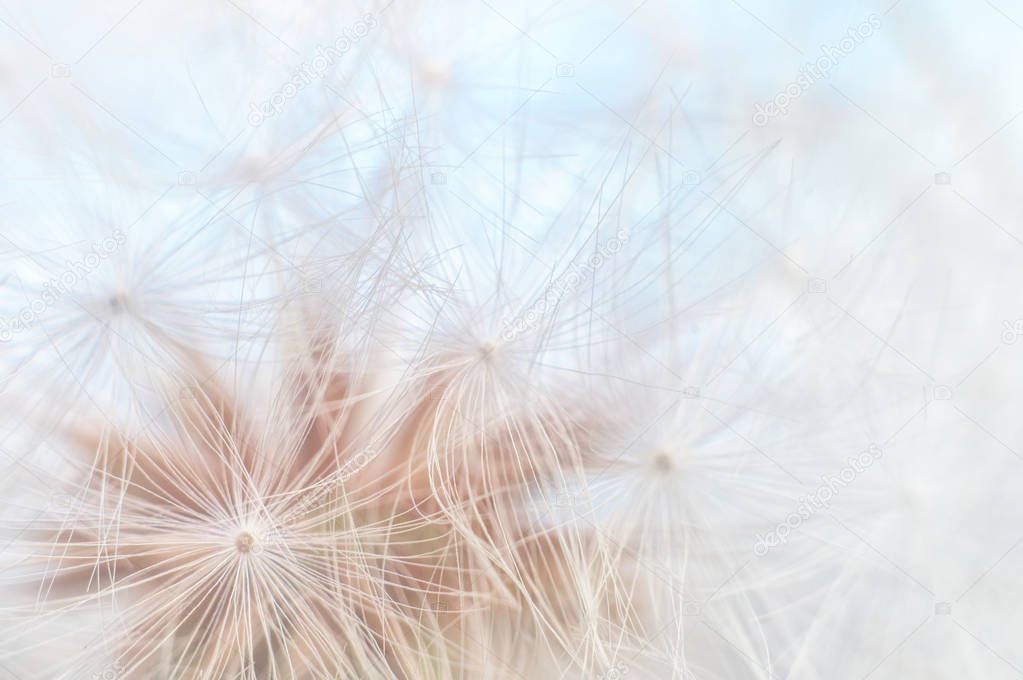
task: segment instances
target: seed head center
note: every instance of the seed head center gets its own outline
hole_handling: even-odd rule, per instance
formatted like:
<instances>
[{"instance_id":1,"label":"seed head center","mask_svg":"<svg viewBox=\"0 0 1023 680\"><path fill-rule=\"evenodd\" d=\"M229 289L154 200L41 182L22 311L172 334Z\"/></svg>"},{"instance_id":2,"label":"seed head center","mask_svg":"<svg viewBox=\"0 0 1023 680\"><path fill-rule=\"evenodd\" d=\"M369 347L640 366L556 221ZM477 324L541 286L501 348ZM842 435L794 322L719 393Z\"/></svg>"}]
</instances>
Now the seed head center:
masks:
<instances>
[{"instance_id":1,"label":"seed head center","mask_svg":"<svg viewBox=\"0 0 1023 680\"><path fill-rule=\"evenodd\" d=\"M674 468L675 464L673 457L668 451L659 451L653 455L653 463L656 470L663 474L670 472Z\"/></svg>"},{"instance_id":2,"label":"seed head center","mask_svg":"<svg viewBox=\"0 0 1023 680\"><path fill-rule=\"evenodd\" d=\"M253 549L256 543L255 537L247 531L243 531L238 534L235 540L235 547L238 552L244 554L250 553Z\"/></svg>"}]
</instances>

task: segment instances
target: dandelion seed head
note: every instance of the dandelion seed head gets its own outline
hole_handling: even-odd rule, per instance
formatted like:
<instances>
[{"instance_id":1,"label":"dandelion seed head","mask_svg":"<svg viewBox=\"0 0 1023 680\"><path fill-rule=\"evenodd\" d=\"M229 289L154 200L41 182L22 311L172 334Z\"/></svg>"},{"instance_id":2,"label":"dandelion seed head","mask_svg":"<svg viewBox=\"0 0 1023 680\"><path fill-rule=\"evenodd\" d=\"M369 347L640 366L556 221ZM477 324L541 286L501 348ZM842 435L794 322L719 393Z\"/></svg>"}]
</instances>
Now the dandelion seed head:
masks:
<instances>
[{"instance_id":1,"label":"dandelion seed head","mask_svg":"<svg viewBox=\"0 0 1023 680\"><path fill-rule=\"evenodd\" d=\"M453 77L453 70L451 64L445 60L436 58L434 59L428 59L420 66L423 81L434 88L443 89L449 86Z\"/></svg>"},{"instance_id":2,"label":"dandelion seed head","mask_svg":"<svg viewBox=\"0 0 1023 680\"><path fill-rule=\"evenodd\" d=\"M664 449L659 449L653 454L652 459L654 468L659 474L666 475L674 471L677 465L676 456Z\"/></svg>"},{"instance_id":3,"label":"dandelion seed head","mask_svg":"<svg viewBox=\"0 0 1023 680\"><path fill-rule=\"evenodd\" d=\"M920 675L930 648L963 678L1003 672L998 632L970 628L970 609L987 597L1005 610L1018 526L1011 348L991 349L1020 289L1007 274L993 297L969 265L1010 269L1015 252L991 221L1012 213L991 183L968 181L997 155L1012 178L1013 108L990 106L962 118L969 135L933 138L927 125L908 126L867 87L850 91L856 105L788 93L790 109L761 126L740 113L779 80L768 60L756 68L724 68L730 79L694 78L706 64L743 64L744 49L824 32L837 16L772 9L760 19L713 3L353 3L315 0L300 12L267 0L211 5L188 0L179 7L11 9L3 62L27 65L0 71L14 107L0 129L11 141L4 187L0 283L0 442L13 480L1 519L0 672L25 677L178 680L743 678ZM949 447L949 465L893 454L877 467L905 465L903 479L876 490L879 469L832 481L865 434L912 451ZM753 544L757 533L802 518L823 479L836 498L763 556ZM953 186L899 166L915 156L962 158ZM944 644L928 589L955 603L958 643ZM955 385L955 400L918 407L921 377ZM966 241L930 213L946 208L980 224ZM895 53L873 36L855 59L876 67ZM914 68L884 68L914 89L934 80ZM961 30L1012 30L989 12ZM984 395L988 373L1009 375L1004 392ZM894 144L885 130L913 129L913 146ZM150 98L136 96L156 72L167 76ZM946 416L970 434L948 441ZM813 126L815 113L844 125ZM919 445L922 430L940 446Z\"/></svg>"},{"instance_id":4,"label":"dandelion seed head","mask_svg":"<svg viewBox=\"0 0 1023 680\"><path fill-rule=\"evenodd\" d=\"M477 352L481 360L489 362L497 350L499 345L496 341L488 339L483 341L479 344Z\"/></svg>"},{"instance_id":5,"label":"dandelion seed head","mask_svg":"<svg viewBox=\"0 0 1023 680\"><path fill-rule=\"evenodd\" d=\"M107 300L107 304L110 309L111 313L116 314L127 312L129 308L130 298L126 290L120 289L111 294Z\"/></svg>"},{"instance_id":6,"label":"dandelion seed head","mask_svg":"<svg viewBox=\"0 0 1023 680\"><path fill-rule=\"evenodd\" d=\"M243 531L235 537L234 546L239 553L246 554L250 553L257 543L257 539L249 532Z\"/></svg>"}]
</instances>

